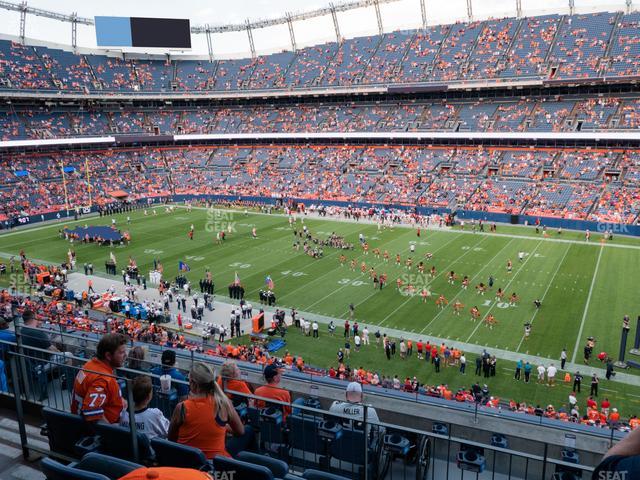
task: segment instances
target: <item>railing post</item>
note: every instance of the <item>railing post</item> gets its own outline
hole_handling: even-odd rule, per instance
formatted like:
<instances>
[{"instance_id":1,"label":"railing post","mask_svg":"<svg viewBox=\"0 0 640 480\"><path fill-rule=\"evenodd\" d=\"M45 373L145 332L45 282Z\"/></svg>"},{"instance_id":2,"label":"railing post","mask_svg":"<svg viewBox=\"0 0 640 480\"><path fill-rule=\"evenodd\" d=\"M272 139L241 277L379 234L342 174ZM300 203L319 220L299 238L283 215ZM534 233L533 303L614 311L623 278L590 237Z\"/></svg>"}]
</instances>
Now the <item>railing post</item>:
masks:
<instances>
[{"instance_id":1,"label":"railing post","mask_svg":"<svg viewBox=\"0 0 640 480\"><path fill-rule=\"evenodd\" d=\"M364 442L364 480L369 480L369 465L368 452L369 428L367 420L368 414L368 406L365 404L363 404L364 410L363 408L363 413L364 417L363 420Z\"/></svg>"},{"instance_id":2,"label":"railing post","mask_svg":"<svg viewBox=\"0 0 640 480\"><path fill-rule=\"evenodd\" d=\"M127 406L129 417L130 424L131 442L133 457L136 463L140 463L139 452L137 440L137 427L135 421L135 405L133 400L132 387L132 381L128 378L126 379L127 391L127 400L128 404Z\"/></svg>"},{"instance_id":3,"label":"railing post","mask_svg":"<svg viewBox=\"0 0 640 480\"><path fill-rule=\"evenodd\" d=\"M546 478L546 467L547 463L548 447L548 443L545 442L544 447L544 457L543 462L542 479Z\"/></svg>"},{"instance_id":4,"label":"railing post","mask_svg":"<svg viewBox=\"0 0 640 480\"><path fill-rule=\"evenodd\" d=\"M24 385L25 387L25 395L28 400L31 392L30 371L32 366L30 361L25 360L22 339L22 328L23 326L21 322L20 326L16 324L15 333L16 338L16 342L20 356L20 366L22 373L22 377L25 381Z\"/></svg>"},{"instance_id":5,"label":"railing post","mask_svg":"<svg viewBox=\"0 0 640 480\"><path fill-rule=\"evenodd\" d=\"M10 361L13 384L14 394L16 405L16 412L19 429L21 445L23 453L23 458L27 461L29 457L29 453L27 437L22 405L22 401L20 387L20 379L18 375L18 369L16 363L16 359L15 355L12 355Z\"/></svg>"}]
</instances>

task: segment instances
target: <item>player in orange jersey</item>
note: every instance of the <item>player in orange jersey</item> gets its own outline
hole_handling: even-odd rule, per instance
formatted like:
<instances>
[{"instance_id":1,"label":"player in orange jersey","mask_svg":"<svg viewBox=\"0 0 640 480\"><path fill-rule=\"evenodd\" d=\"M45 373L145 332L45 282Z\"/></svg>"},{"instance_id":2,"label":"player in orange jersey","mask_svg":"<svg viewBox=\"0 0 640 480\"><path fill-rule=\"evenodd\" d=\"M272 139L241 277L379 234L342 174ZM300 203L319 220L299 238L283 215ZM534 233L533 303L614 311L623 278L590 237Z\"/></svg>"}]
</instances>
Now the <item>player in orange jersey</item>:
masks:
<instances>
[{"instance_id":1,"label":"player in orange jersey","mask_svg":"<svg viewBox=\"0 0 640 480\"><path fill-rule=\"evenodd\" d=\"M448 301L444 295L442 294L441 293L436 301L436 306L442 309L443 309L448 305Z\"/></svg>"},{"instance_id":2,"label":"player in orange jersey","mask_svg":"<svg viewBox=\"0 0 640 480\"><path fill-rule=\"evenodd\" d=\"M456 300L453 306L454 310L454 314L455 314L460 317L460 313L464 307L464 303L463 305L459 300Z\"/></svg>"},{"instance_id":3,"label":"player in orange jersey","mask_svg":"<svg viewBox=\"0 0 640 480\"><path fill-rule=\"evenodd\" d=\"M509 302L510 307L511 306L516 306L517 302L519 301L519 297L517 296L515 292L514 291L510 297Z\"/></svg>"}]
</instances>

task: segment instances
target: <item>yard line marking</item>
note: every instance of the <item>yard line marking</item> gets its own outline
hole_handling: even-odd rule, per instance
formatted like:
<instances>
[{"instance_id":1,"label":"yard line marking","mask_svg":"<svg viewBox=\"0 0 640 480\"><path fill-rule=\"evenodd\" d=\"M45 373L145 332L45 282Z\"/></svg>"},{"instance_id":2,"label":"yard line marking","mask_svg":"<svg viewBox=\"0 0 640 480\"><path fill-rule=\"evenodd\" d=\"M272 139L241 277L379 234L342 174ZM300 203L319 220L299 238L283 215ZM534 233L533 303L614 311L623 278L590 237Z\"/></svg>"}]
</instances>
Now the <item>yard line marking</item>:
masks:
<instances>
[{"instance_id":1,"label":"yard line marking","mask_svg":"<svg viewBox=\"0 0 640 480\"><path fill-rule=\"evenodd\" d=\"M614 390L603 388L600 389L604 391L618 393L618 391L616 390Z\"/></svg>"},{"instance_id":2,"label":"yard line marking","mask_svg":"<svg viewBox=\"0 0 640 480\"><path fill-rule=\"evenodd\" d=\"M484 237L474 244L474 246L465 251L455 260L449 263L446 268L442 270L446 274L452 266L459 262L457 261L469 253L473 251L473 247L474 249L488 237ZM408 303L414 297L409 297L395 309L380 322L378 326L381 326L394 314ZM438 277L437 276L427 283L424 287L431 285Z\"/></svg>"},{"instance_id":3,"label":"yard line marking","mask_svg":"<svg viewBox=\"0 0 640 480\"><path fill-rule=\"evenodd\" d=\"M468 342L473 336L484 322L486 318L491 311L498 302L494 301L482 318L479 320L477 325L469 336L466 341ZM527 256L520 268L516 271L514 275L502 291L506 292L518 274L523 271L525 266L532 257L533 259L533 254ZM534 253L538 248L542 244L543 240L540 240L533 251Z\"/></svg>"},{"instance_id":4,"label":"yard line marking","mask_svg":"<svg viewBox=\"0 0 640 480\"><path fill-rule=\"evenodd\" d=\"M587 299L581 322L574 349L571 362L574 363L576 358L586 319L588 312L589 306L591 299L601 259L604 249L601 248L598 257Z\"/></svg>"},{"instance_id":5,"label":"yard line marking","mask_svg":"<svg viewBox=\"0 0 640 480\"><path fill-rule=\"evenodd\" d=\"M543 295L539 301L543 302L555 278L567 255L569 250L572 248L570 244L566 250L555 271ZM532 325L540 309L536 309L529 323ZM520 347L521 347L525 337L523 335L515 351L519 352Z\"/></svg>"},{"instance_id":6,"label":"yard line marking","mask_svg":"<svg viewBox=\"0 0 640 480\"><path fill-rule=\"evenodd\" d=\"M470 282L472 281L480 275L480 273L484 271L486 267L494 261L514 240L513 238L502 247L491 260L489 260L481 270L472 277ZM441 309L427 325L423 329L420 333L422 333L444 312L448 308L447 304L444 309ZM452 301L448 304L452 304L455 299L464 291L461 287L458 293L450 300Z\"/></svg>"}]
</instances>

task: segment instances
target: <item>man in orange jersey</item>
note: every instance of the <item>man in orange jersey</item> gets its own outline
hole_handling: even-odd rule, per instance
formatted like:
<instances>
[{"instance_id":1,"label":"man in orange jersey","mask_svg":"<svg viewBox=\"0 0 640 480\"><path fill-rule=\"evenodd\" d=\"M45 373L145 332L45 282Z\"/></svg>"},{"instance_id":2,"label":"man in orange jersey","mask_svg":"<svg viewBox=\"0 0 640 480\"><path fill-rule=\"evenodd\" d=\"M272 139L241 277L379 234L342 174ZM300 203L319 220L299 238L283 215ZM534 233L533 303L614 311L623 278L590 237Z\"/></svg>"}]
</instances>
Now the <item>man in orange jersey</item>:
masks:
<instances>
[{"instance_id":1,"label":"man in orange jersey","mask_svg":"<svg viewBox=\"0 0 640 480\"><path fill-rule=\"evenodd\" d=\"M82 415L85 420L91 422L100 421L108 423L118 423L121 413L126 407L126 401L122 398L120 389L114 373L115 369L122 367L127 356L126 346L128 342L126 336L119 334L105 334L98 344L95 358L88 361L77 375L74 383L71 409L72 413Z\"/></svg>"},{"instance_id":2,"label":"man in orange jersey","mask_svg":"<svg viewBox=\"0 0 640 480\"><path fill-rule=\"evenodd\" d=\"M290 404L291 402L291 397L290 392L278 386L281 379L281 371L274 365L268 365L264 370L264 377L267 383L268 384L256 388L255 392L255 396L271 399ZM283 421L286 420L287 415L291 413L291 405L286 405L274 404L275 407L283 411ZM266 402L262 400L258 400L257 403L258 408L265 408Z\"/></svg>"}]
</instances>

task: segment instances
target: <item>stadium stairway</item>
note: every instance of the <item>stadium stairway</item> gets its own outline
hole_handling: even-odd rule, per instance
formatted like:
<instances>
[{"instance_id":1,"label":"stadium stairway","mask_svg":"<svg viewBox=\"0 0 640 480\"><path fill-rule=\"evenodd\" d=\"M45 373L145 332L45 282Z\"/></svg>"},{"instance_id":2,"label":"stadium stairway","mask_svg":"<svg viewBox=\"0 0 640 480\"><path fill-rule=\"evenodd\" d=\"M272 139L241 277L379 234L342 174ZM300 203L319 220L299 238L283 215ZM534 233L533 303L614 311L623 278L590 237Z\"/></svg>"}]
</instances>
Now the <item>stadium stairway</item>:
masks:
<instances>
[{"instance_id":1,"label":"stadium stairway","mask_svg":"<svg viewBox=\"0 0 640 480\"><path fill-rule=\"evenodd\" d=\"M0 479L5 480L44 480L45 476L40 470L39 460L42 456L30 450L30 461L25 461L22 454L19 429L14 410L6 408L0 408ZM40 435L40 429L38 419L34 418L29 418L30 422L25 425L29 443L45 450L49 449L47 438Z\"/></svg>"}]
</instances>

